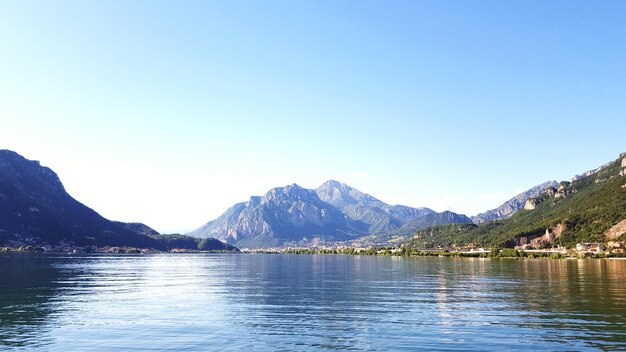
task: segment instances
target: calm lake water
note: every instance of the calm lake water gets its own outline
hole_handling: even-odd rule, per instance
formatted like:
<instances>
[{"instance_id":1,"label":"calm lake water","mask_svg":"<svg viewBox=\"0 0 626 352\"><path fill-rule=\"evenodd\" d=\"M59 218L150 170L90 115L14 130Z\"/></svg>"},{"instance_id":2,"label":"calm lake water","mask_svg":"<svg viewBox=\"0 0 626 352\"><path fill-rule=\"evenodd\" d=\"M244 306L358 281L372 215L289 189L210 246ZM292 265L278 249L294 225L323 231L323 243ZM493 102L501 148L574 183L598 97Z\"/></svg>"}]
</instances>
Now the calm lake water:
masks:
<instances>
[{"instance_id":1,"label":"calm lake water","mask_svg":"<svg viewBox=\"0 0 626 352\"><path fill-rule=\"evenodd\" d=\"M229 350L238 351L351 350L393 351L398 350L626 350L626 261L596 260L533 260L454 258L414 258L316 255L138 255L134 256L9 254L0 254L0 350L87 351L162 350L181 351Z\"/></svg>"}]
</instances>

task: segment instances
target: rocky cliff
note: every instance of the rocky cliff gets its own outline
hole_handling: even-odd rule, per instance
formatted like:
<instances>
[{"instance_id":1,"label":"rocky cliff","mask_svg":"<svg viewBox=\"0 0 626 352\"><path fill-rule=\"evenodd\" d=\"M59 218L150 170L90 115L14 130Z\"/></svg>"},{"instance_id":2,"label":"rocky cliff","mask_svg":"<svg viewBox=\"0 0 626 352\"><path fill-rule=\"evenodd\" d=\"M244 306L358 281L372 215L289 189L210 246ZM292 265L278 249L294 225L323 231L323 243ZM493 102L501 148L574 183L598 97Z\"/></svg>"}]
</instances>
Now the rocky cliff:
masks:
<instances>
[{"instance_id":1,"label":"rocky cliff","mask_svg":"<svg viewBox=\"0 0 626 352\"><path fill-rule=\"evenodd\" d=\"M315 191L321 199L335 206L343 211L347 216L356 221L360 221L368 225L368 233L373 234L399 229L408 222L427 215L437 213L432 210L427 208L415 208L399 205L390 205L368 194L364 193L345 184L334 180L329 180L316 189Z\"/></svg>"},{"instance_id":2,"label":"rocky cliff","mask_svg":"<svg viewBox=\"0 0 626 352\"><path fill-rule=\"evenodd\" d=\"M351 220L337 208L332 205L321 200L313 190L305 189L295 184L289 186L274 188L260 197L254 196L247 202L237 204L226 211L223 215L192 232L187 235L200 238L214 237L229 243L236 243L240 246L249 247L258 247L279 246L287 242L295 243L310 240L314 238L321 238L327 241L347 240L366 231L366 227L363 223Z\"/></svg>"},{"instance_id":3,"label":"rocky cliff","mask_svg":"<svg viewBox=\"0 0 626 352\"><path fill-rule=\"evenodd\" d=\"M466 221L462 216L434 216L439 214L428 208L415 208L398 205L390 205L372 196L337 181L329 180L314 190L305 189L295 184L289 186L275 188L260 197L251 197L248 202L236 204L215 220L209 222L188 235L199 238L214 237L243 248L252 248L289 245L305 245L319 242L348 241L372 234L396 231L411 221L424 217L423 224L429 225L459 220Z\"/></svg>"}]
</instances>

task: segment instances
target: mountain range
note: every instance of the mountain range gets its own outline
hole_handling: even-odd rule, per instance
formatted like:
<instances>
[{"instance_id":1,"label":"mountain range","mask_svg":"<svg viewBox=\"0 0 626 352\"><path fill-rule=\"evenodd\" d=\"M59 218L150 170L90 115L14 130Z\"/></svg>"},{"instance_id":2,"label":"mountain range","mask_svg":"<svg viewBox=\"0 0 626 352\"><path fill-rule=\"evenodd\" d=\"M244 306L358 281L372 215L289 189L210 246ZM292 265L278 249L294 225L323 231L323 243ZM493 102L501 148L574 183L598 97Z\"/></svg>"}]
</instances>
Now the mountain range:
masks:
<instances>
[{"instance_id":1,"label":"mountain range","mask_svg":"<svg viewBox=\"0 0 626 352\"><path fill-rule=\"evenodd\" d=\"M305 246L331 243L385 245L407 242L414 247L443 246L466 243L505 246L530 244L534 245L573 244L580 241L597 241L625 239L626 229L626 154L621 154L619 159L573 177L571 181L548 181L523 192L496 208L470 218L450 211L438 212L425 207L417 208L400 205L391 205L338 181L330 180L315 189L307 189L295 184L274 188L260 196L251 196L248 201L233 205L222 215L186 235L162 235L145 224L110 221L70 196L54 171L9 150L0 150L0 246L17 246L26 244L84 246L128 246L166 250L177 248L200 250L237 250L234 246L253 248L288 246Z\"/></svg>"},{"instance_id":2,"label":"mountain range","mask_svg":"<svg viewBox=\"0 0 626 352\"><path fill-rule=\"evenodd\" d=\"M534 248L558 246L572 247L580 243L626 241L626 152L615 160L594 169L575 176L571 180L550 185L537 195L526 200L521 208L505 219L477 224L460 224L435 226L417 231L407 242L408 246L418 248L447 247L472 243L477 245L506 247L527 246ZM529 190L528 194L536 194L536 190ZM516 209L521 202L516 202Z\"/></svg>"},{"instance_id":3,"label":"mountain range","mask_svg":"<svg viewBox=\"0 0 626 352\"><path fill-rule=\"evenodd\" d=\"M514 214L523 208L525 203L530 199L541 195L546 189L559 187L559 182L555 181L549 181L533 187L521 193L510 199L497 208L484 212L472 217L472 221L477 224L500 220L509 218Z\"/></svg>"},{"instance_id":4,"label":"mountain range","mask_svg":"<svg viewBox=\"0 0 626 352\"><path fill-rule=\"evenodd\" d=\"M465 215L446 211L440 213L428 208L415 208L399 205L391 205L338 181L330 180L315 189L306 189L294 184L288 186L275 188L260 197L251 197L248 202L239 203L228 209L223 215L187 235L200 238L214 237L222 241L242 247L254 248L297 245L308 245L340 241L347 244L370 245L395 244L405 242L414 235L432 231L431 235L420 237L429 239L422 242L413 240L413 244L430 245L447 245L467 243L480 243L507 246L530 241L534 238L556 229L564 229L563 220L572 230L577 228L572 222L578 221L562 214L550 223L546 220L565 205L573 201L577 205L589 202L605 210L597 215L598 219L581 214L579 217L600 225L602 229L615 225L614 220L620 218L615 209L621 209L620 192L604 196L615 200L615 204L602 206L602 197L598 197L599 187L608 179L618 177L618 164L626 157L573 177L571 182L547 181L518 194L498 207L469 218ZM569 231L578 235L563 236L560 243L570 245L577 240L602 238L588 233L590 226L586 224L587 234L582 237L578 231ZM540 205L547 194L552 194L554 208ZM583 189L588 198L580 196L567 197ZM598 218L606 218L607 214L616 215L609 221L603 222ZM529 214L536 207L541 209ZM589 209L580 212L591 213ZM589 180L595 180L592 185Z\"/></svg>"},{"instance_id":5,"label":"mountain range","mask_svg":"<svg viewBox=\"0 0 626 352\"><path fill-rule=\"evenodd\" d=\"M187 235L199 238L213 237L239 247L255 248L291 245L305 245L341 241L350 241L374 234L384 234L398 231L409 232L436 224L465 223L472 222L468 217L450 212L438 213L428 208L415 208L399 205L390 205L370 195L335 180L329 180L316 189L306 189L294 184L272 189L262 196L253 196L246 202L234 205L218 218L204 225Z\"/></svg>"}]
</instances>

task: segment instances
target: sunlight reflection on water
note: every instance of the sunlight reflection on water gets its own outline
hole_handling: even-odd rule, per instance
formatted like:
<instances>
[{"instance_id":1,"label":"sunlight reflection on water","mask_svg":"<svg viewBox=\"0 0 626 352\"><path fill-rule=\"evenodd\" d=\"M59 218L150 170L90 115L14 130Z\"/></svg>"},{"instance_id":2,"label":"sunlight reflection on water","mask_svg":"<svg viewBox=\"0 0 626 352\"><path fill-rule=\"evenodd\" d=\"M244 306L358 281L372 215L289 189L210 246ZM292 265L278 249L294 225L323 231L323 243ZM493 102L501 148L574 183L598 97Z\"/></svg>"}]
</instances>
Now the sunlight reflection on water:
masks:
<instances>
[{"instance_id":1,"label":"sunlight reflection on water","mask_svg":"<svg viewBox=\"0 0 626 352\"><path fill-rule=\"evenodd\" d=\"M282 350L286 351L320 349L359 350L493 350L530 349L535 350L626 349L626 262L601 260L513 260L466 258L421 258L289 255L211 255L195 254L118 256L86 255L77 256L2 254L0 258L2 280L0 284L0 348L67 351L160 350Z\"/></svg>"}]
</instances>

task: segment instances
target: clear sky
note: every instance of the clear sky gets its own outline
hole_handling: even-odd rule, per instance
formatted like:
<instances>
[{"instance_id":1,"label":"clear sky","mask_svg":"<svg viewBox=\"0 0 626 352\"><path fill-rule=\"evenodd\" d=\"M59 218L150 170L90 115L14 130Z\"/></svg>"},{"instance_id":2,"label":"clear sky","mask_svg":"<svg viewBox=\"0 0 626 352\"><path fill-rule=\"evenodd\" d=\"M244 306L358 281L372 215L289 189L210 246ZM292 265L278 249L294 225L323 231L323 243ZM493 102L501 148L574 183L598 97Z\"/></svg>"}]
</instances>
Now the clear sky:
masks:
<instances>
[{"instance_id":1,"label":"clear sky","mask_svg":"<svg viewBox=\"0 0 626 352\"><path fill-rule=\"evenodd\" d=\"M439 1L151 1L0 1L0 148L12 149L57 171L71 195L111 219L144 222L162 232L188 231L220 215L227 207L274 187L293 183L312 188L329 179L337 179L390 203L453 210L471 215L497 206L520 191L550 179L561 180L614 159L626 148L626 1Z\"/></svg>"}]
</instances>

